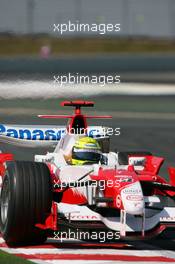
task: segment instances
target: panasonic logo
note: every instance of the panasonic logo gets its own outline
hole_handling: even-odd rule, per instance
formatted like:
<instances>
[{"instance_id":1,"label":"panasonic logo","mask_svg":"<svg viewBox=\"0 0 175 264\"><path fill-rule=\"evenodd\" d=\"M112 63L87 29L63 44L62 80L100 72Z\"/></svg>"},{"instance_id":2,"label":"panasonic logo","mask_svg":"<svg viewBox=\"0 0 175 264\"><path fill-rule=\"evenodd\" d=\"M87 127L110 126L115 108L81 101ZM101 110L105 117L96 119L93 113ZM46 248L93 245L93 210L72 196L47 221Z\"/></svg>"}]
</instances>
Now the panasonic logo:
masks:
<instances>
[{"instance_id":1,"label":"panasonic logo","mask_svg":"<svg viewBox=\"0 0 175 264\"><path fill-rule=\"evenodd\" d=\"M66 128L56 128L50 129L46 128L26 127L26 128L14 126L8 126L1 124L0 125L0 134L5 136L14 138L18 139L37 140L49 140L58 141L64 136L66 132ZM94 129L89 129L87 135L90 136L97 135L95 134L100 132L98 131L100 130L92 128Z\"/></svg>"},{"instance_id":2,"label":"panasonic logo","mask_svg":"<svg viewBox=\"0 0 175 264\"><path fill-rule=\"evenodd\" d=\"M11 137L19 139L36 140L60 140L60 139L65 133L66 128L62 129L44 129L28 128L6 127L6 126L1 124L0 127L0 134L2 134L8 137Z\"/></svg>"}]
</instances>

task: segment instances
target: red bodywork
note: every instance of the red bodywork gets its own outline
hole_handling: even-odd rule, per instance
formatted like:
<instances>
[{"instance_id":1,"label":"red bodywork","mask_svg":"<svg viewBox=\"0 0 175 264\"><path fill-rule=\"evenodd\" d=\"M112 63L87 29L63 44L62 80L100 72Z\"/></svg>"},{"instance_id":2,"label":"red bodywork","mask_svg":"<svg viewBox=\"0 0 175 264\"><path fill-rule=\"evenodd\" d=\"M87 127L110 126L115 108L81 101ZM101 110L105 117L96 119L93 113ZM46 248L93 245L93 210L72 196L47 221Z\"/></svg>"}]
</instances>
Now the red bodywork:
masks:
<instances>
[{"instance_id":1,"label":"red bodywork","mask_svg":"<svg viewBox=\"0 0 175 264\"><path fill-rule=\"evenodd\" d=\"M175 172L175 168L169 168L170 178L170 182L168 182L163 178L157 174L164 160L164 159L160 157L150 156L143 156L147 159L147 164L143 171L138 171L134 169L134 166L130 165L127 170L123 171L124 170L106 169L100 168L98 175L90 175L92 180L97 181L104 181L105 185L104 192L104 197L109 198L118 197L111 202L108 203L108 207L115 208L119 210L123 210L123 205L121 197L121 190L125 188L131 184L131 182L123 182L119 180L124 176L132 178L132 183L138 182L149 182L154 183L152 182L170 185L174 178ZM66 203L75 204L86 204L87 200L85 196L79 194L75 192L70 188L63 192L62 200L61 201ZM52 212L45 224L46 225L38 225L42 228L46 229L48 228L54 230L57 225L57 218L56 216L57 212L54 208L55 204L53 201L53 207ZM175 191L164 190L162 191L157 188L153 188L151 195L157 195L159 194L165 196L175 196ZM166 227L166 226L162 224L152 230L153 233L157 234L162 232ZM53 182L54 182L55 177L52 170L51 171ZM59 188L53 191L57 193L60 192ZM175 226L172 222L171 226ZM147 233L148 237L150 232Z\"/></svg>"}]
</instances>

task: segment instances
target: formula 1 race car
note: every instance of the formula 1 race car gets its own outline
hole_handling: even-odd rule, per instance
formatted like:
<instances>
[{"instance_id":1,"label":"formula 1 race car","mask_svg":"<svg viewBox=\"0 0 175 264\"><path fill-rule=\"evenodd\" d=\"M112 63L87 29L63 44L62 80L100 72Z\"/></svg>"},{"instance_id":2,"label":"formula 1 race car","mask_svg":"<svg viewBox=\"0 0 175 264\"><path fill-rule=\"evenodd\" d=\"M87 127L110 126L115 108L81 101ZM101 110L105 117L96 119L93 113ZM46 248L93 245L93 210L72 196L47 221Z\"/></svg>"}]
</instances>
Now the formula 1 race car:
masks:
<instances>
[{"instance_id":1,"label":"formula 1 race car","mask_svg":"<svg viewBox=\"0 0 175 264\"><path fill-rule=\"evenodd\" d=\"M169 168L170 182L159 176L159 170L164 160L163 158L154 156L148 152L120 152L116 153L109 150L109 137L104 127L87 127L87 118L102 118L102 116L86 116L81 113L81 107L92 107L94 102L80 101L64 101L62 105L75 107L75 114L67 116L39 116L43 118L69 118L70 120L62 136L57 138L54 128L47 129L50 137L46 134L47 138L41 138L47 143L59 140L53 152L45 155L35 155L35 161L15 161L12 154L0 153L1 192L0 209L0 228L3 238L9 246L42 243L49 237L59 238L62 232L66 238L70 232L78 234L77 238L86 240L90 238L100 240L99 234L106 234L106 240L148 238L158 235L168 228L175 228L175 168ZM26 139L6 134L5 129L1 133L1 139L16 140L34 140L34 138ZM22 135L15 126L16 135ZM38 128L38 130L46 132L46 128ZM105 119L111 116L104 116ZM38 133L36 128L34 133Z\"/></svg>"}]
</instances>

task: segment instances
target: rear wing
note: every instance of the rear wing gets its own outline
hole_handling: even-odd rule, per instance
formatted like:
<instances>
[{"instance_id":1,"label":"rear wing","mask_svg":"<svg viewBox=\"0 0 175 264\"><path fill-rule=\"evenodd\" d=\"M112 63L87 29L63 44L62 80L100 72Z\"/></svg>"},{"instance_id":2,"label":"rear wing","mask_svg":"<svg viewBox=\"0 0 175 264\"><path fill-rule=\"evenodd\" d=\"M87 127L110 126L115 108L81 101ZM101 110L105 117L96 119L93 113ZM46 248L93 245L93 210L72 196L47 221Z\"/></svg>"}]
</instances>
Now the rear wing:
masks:
<instances>
[{"instance_id":1,"label":"rear wing","mask_svg":"<svg viewBox=\"0 0 175 264\"><path fill-rule=\"evenodd\" d=\"M60 106L68 106L75 107L74 113L71 115L38 115L38 117L43 118L68 118L69 120L67 126L45 126L35 125L31 126L25 125L16 125L0 124L0 141L2 142L19 146L32 147L44 147L55 146L59 141L66 133L73 134L79 134L96 138L100 139L101 138L109 138L108 131L108 127L98 126L87 126L87 118L110 118L112 117L107 115L105 116L98 116L84 115L81 111L81 107L93 107L95 102L89 101L63 101Z\"/></svg>"},{"instance_id":2,"label":"rear wing","mask_svg":"<svg viewBox=\"0 0 175 264\"><path fill-rule=\"evenodd\" d=\"M66 127L70 134L84 134L84 132L87 133L87 129L88 127L87 123L87 119L109 119L113 117L109 115L95 115L95 116L83 114L81 110L82 107L92 107L94 106L94 102L90 101L63 101L61 104L61 106L70 106L75 108L74 111L75 112L71 115L39 115L37 116L41 118L58 119L62 118L61 119L65 118L69 119L69 121L67 127Z\"/></svg>"}]
</instances>

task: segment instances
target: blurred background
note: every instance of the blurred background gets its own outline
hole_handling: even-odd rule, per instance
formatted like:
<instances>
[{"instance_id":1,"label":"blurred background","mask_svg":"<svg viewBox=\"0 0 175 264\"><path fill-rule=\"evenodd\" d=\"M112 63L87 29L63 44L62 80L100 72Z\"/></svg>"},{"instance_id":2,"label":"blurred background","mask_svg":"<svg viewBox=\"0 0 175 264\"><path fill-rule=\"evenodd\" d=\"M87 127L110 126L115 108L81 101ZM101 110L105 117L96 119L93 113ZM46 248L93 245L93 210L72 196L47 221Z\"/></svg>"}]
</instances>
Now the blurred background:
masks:
<instances>
[{"instance_id":1,"label":"blurred background","mask_svg":"<svg viewBox=\"0 0 175 264\"><path fill-rule=\"evenodd\" d=\"M121 73L123 81L168 82L174 82L175 59L174 55L175 47L174 43L175 37L175 1L171 0L150 0L146 1L142 0L91 0L87 1L83 0L17 0L13 1L7 0L0 0L0 55L2 59L0 63L1 73L7 74L10 73L22 75L21 73L36 74L42 74L47 75L50 79L50 74L63 72L108 73ZM67 32L62 35L55 31L54 33L54 24L68 23L68 21L81 23L112 24L120 24L121 31L117 32L112 31L102 35L97 32ZM40 60L47 57L47 61Z\"/></svg>"},{"instance_id":2,"label":"blurred background","mask_svg":"<svg viewBox=\"0 0 175 264\"><path fill-rule=\"evenodd\" d=\"M175 0L87 0L13 0L0 0L0 114L1 122L12 123L48 124L48 121L38 120L35 115L45 113L67 113L67 109L60 109L59 102L64 99L87 99L96 101L96 107L93 112L100 113L110 113L114 116L113 121L99 121L95 123L115 127L121 127L121 135L112 137L111 149L122 150L148 150L157 155L165 157L167 161L166 166L175 164L175 33ZM54 31L54 24L69 23L67 22L77 23L116 24L120 24L121 31L117 32L109 32L103 35L96 32L67 32L63 36ZM62 86L54 82L54 76L67 75L68 73L92 76L106 75L120 76L120 84L106 84L103 88L99 85L74 83ZM12 147L18 159L32 159L34 154L43 150L31 150L19 149ZM5 151L13 151L11 147L2 144L1 148ZM167 176L165 168L163 168L163 174ZM59 124L65 123L59 120ZM54 123L52 119L49 124Z\"/></svg>"}]
</instances>

